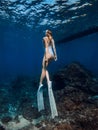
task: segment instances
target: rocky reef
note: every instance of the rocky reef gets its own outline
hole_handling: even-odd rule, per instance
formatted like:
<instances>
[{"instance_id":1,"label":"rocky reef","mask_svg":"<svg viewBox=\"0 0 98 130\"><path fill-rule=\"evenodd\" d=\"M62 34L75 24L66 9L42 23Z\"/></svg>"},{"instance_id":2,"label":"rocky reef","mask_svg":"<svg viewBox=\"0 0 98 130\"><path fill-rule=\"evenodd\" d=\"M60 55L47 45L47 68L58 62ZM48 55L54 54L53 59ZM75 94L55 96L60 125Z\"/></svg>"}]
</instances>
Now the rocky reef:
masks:
<instances>
[{"instance_id":1,"label":"rocky reef","mask_svg":"<svg viewBox=\"0 0 98 130\"><path fill-rule=\"evenodd\" d=\"M38 79L33 79L33 80L27 77L19 77L15 80L9 84L3 84L0 88L0 107L1 105L0 114L0 130L98 130L98 79L88 70L78 63L73 63L66 66L53 75L52 76L53 82L53 86L54 94L57 106L59 116L54 118L55 119L51 119L51 115L50 110L47 91L47 87L44 87L45 108L46 108L44 111L38 112L37 107L36 99L36 95L38 83Z\"/></svg>"}]
</instances>

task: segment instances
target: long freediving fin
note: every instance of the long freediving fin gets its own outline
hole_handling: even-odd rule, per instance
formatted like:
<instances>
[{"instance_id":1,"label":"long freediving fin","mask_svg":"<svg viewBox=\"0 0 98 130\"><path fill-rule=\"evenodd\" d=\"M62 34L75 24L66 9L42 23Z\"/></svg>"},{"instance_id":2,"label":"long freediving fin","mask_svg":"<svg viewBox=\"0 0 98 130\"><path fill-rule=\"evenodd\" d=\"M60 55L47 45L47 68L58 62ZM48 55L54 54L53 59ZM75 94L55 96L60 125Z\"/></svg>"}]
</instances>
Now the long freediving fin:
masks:
<instances>
[{"instance_id":1,"label":"long freediving fin","mask_svg":"<svg viewBox=\"0 0 98 130\"><path fill-rule=\"evenodd\" d=\"M49 99L51 111L51 115L52 119L56 116L58 116L58 114L57 110L54 96L52 88L52 82L50 80L48 84L48 89Z\"/></svg>"},{"instance_id":2,"label":"long freediving fin","mask_svg":"<svg viewBox=\"0 0 98 130\"><path fill-rule=\"evenodd\" d=\"M44 85L40 85L37 92L37 101L38 107L38 111L44 110L45 106L44 108L44 105L43 92L43 90L42 86Z\"/></svg>"}]
</instances>

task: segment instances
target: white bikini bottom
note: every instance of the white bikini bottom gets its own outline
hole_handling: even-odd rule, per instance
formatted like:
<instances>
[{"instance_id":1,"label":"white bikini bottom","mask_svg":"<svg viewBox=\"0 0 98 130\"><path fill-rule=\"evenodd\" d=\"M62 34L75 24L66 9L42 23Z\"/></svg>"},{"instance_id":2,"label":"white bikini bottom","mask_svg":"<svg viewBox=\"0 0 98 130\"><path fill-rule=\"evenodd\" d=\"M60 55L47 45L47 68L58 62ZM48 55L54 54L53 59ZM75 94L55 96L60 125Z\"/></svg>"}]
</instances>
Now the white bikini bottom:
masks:
<instances>
[{"instance_id":1,"label":"white bikini bottom","mask_svg":"<svg viewBox=\"0 0 98 130\"><path fill-rule=\"evenodd\" d=\"M54 56L53 50L51 46L50 45L47 49L46 47L46 52L48 48L49 53L53 56Z\"/></svg>"}]
</instances>

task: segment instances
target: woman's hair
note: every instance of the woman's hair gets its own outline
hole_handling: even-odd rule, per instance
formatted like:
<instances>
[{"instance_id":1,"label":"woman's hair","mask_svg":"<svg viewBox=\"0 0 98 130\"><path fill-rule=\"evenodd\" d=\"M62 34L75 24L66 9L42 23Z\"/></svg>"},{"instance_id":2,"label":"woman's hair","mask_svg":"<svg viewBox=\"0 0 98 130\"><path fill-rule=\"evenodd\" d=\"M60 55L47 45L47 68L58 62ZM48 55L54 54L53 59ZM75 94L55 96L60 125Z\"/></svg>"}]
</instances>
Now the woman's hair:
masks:
<instances>
[{"instance_id":1,"label":"woman's hair","mask_svg":"<svg viewBox=\"0 0 98 130\"><path fill-rule=\"evenodd\" d=\"M52 43L53 36L52 35L52 31L48 30L46 30L46 34L49 39L51 42Z\"/></svg>"},{"instance_id":2,"label":"woman's hair","mask_svg":"<svg viewBox=\"0 0 98 130\"><path fill-rule=\"evenodd\" d=\"M50 34L52 37L52 31L48 30L46 30L46 33Z\"/></svg>"}]
</instances>

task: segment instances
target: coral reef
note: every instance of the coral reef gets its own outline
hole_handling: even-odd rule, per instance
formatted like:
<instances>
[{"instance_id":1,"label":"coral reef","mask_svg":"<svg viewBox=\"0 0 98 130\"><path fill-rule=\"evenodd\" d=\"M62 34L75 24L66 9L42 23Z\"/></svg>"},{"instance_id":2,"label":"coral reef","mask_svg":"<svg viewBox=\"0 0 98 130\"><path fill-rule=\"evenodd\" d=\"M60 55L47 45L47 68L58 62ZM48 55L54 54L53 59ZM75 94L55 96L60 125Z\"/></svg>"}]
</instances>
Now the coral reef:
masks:
<instances>
[{"instance_id":1,"label":"coral reef","mask_svg":"<svg viewBox=\"0 0 98 130\"><path fill-rule=\"evenodd\" d=\"M70 86L79 88L80 89L84 90L89 93L89 92L92 93L98 93L98 79L94 77L90 71L86 69L81 65L78 63L74 63L70 64L64 68L60 70L54 75L53 80L55 83L55 87L59 89L60 87L60 89L66 86L66 85L70 85Z\"/></svg>"},{"instance_id":2,"label":"coral reef","mask_svg":"<svg viewBox=\"0 0 98 130\"><path fill-rule=\"evenodd\" d=\"M0 89L1 97L5 98L0 98L0 105L2 106L2 111L0 111L0 130L98 130L98 79L95 77L87 70L84 67L77 63L72 63L56 73L52 76L54 83L53 81L54 95L56 100L57 108L59 116L52 119L50 117L50 110L47 92L47 88L44 88L45 107L45 111L38 112L37 107L36 99L37 85L38 85L37 80L32 80L28 78L24 78L18 77L15 81L11 83L9 89L4 88L4 87ZM11 109L13 111L13 105L11 105L11 103L15 103L14 110L16 107L16 111L14 111L14 113L11 113ZM8 97L8 93L12 93L12 94L7 100L6 96L7 95ZM8 105L10 102L10 112L9 111ZM8 109L4 112L3 109L5 110L6 107ZM3 92L5 89L6 93L4 94ZM3 102L4 100L5 99L7 101ZM13 96L13 101L12 99Z\"/></svg>"},{"instance_id":3,"label":"coral reef","mask_svg":"<svg viewBox=\"0 0 98 130\"><path fill-rule=\"evenodd\" d=\"M0 130L5 130L5 129L1 124L0 126Z\"/></svg>"}]
</instances>

